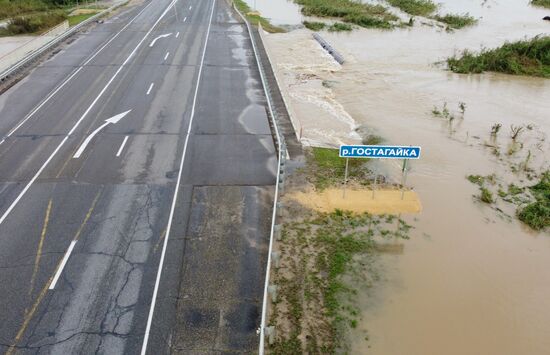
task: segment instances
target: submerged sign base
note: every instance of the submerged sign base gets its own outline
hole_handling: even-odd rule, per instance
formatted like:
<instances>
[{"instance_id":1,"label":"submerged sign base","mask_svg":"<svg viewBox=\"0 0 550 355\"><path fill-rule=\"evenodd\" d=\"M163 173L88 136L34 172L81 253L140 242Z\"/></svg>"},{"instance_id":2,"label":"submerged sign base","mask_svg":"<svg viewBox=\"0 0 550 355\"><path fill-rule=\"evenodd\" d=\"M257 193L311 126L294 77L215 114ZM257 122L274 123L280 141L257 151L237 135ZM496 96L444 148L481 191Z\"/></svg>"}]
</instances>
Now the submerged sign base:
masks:
<instances>
[{"instance_id":1,"label":"submerged sign base","mask_svg":"<svg viewBox=\"0 0 550 355\"><path fill-rule=\"evenodd\" d=\"M372 145L341 145L338 156L346 158L378 158L411 159L419 159L421 150L421 146L394 146Z\"/></svg>"}]
</instances>

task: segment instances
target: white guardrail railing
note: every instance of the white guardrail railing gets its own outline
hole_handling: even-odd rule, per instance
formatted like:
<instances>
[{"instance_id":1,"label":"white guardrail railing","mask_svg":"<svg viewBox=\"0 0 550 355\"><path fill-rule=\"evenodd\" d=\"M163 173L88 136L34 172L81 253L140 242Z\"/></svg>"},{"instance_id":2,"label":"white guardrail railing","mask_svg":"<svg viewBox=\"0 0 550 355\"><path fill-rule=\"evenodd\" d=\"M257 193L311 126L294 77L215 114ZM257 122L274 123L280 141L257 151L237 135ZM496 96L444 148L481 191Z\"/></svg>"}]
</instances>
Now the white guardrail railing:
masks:
<instances>
[{"instance_id":1,"label":"white guardrail railing","mask_svg":"<svg viewBox=\"0 0 550 355\"><path fill-rule=\"evenodd\" d=\"M268 106L269 112L271 116L271 122L276 138L278 156L277 173L275 188L271 228L270 232L268 253L262 305L261 322L259 331L260 335L259 344L259 354L263 355L265 348L265 340L266 334L270 337L270 341L273 341L274 333L274 328L266 328L268 293L273 291L273 298L276 288L274 285L270 285L270 276L272 259L279 255L273 251L273 244L276 226L276 221L281 207L278 201L279 194L282 194L284 189L284 167L286 159L286 145L284 141L284 137L280 134L279 123L279 119L276 115L273 109L273 101L265 73L264 68L259 56L253 32L251 31L250 24L243 14L237 8L234 3L233 5L236 11L240 16L246 25L251 41L255 58L257 63Z\"/></svg>"},{"instance_id":2,"label":"white guardrail railing","mask_svg":"<svg viewBox=\"0 0 550 355\"><path fill-rule=\"evenodd\" d=\"M55 36L52 36L52 30L39 37L44 38L43 36L53 37L51 39L46 41L46 43L33 50L27 51L23 54L21 59L16 60L0 73L0 82L3 81L18 70L34 60L39 56L51 48L75 33L85 26L101 17L107 13L127 3L130 0L123 0L119 2L78 24ZM17 48L0 59L0 63L4 59L12 61L13 60L10 56L16 51L19 51L21 47ZM31 42L24 43L22 47L31 44Z\"/></svg>"}]
</instances>

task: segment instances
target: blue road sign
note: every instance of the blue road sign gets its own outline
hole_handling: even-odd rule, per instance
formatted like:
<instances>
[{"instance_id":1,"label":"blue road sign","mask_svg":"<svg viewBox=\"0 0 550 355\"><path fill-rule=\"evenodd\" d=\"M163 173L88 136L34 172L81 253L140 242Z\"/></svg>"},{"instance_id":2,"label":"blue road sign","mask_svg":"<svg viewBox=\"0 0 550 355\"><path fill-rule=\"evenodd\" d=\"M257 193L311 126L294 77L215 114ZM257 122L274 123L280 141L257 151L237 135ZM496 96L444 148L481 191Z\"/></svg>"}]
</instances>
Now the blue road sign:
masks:
<instances>
[{"instance_id":1,"label":"blue road sign","mask_svg":"<svg viewBox=\"0 0 550 355\"><path fill-rule=\"evenodd\" d=\"M420 155L421 147L417 146L393 146L371 145L342 145L340 147L339 156L346 158L379 158L402 159L419 159Z\"/></svg>"}]
</instances>

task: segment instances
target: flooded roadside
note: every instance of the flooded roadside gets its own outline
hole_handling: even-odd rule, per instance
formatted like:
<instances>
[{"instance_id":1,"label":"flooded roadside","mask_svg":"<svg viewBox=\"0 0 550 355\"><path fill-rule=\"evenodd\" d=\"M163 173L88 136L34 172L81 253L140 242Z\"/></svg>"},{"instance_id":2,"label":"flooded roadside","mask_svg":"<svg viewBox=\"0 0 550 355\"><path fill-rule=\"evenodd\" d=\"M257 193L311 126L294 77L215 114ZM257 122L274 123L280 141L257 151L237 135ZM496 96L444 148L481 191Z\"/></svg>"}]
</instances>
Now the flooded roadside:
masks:
<instances>
[{"instance_id":1,"label":"flooded roadside","mask_svg":"<svg viewBox=\"0 0 550 355\"><path fill-rule=\"evenodd\" d=\"M521 138L527 149L509 158L520 162L531 148L534 155L532 165L538 172L549 168L550 102L550 80L494 74L464 76L448 72L433 63L464 49L478 50L483 47L494 47L508 41L550 33L550 26L540 20L548 11L527 6L528 1L465 1L458 4L445 0L441 12L467 12L480 19L477 26L450 33L439 28L420 25L392 31L356 30L350 33L322 33L348 60L342 67L334 63L311 38L309 30L298 30L287 34L267 36L267 43L291 103L291 111L301 129L304 143L327 145L361 142L357 127L385 138L388 143L422 145L424 158L412 165L409 182L421 199L423 210L416 218L414 230L401 255L382 255L386 281L362 298L363 319L355 332L352 353L393 354L519 354L546 354L550 345L550 241L548 234L532 232L514 218L509 219L473 199L478 189L464 178L470 174L497 174L504 182L523 180L523 184L530 184L522 175L511 173L509 164L502 161L483 145L490 137L491 125L501 122L503 130L499 140L504 147L508 142L510 125L531 125L535 128ZM466 103L465 117L456 119L451 125L430 113L434 106L441 107L445 102L457 117L459 102ZM396 180L399 175L399 163L384 163L381 168Z\"/></svg>"}]
</instances>

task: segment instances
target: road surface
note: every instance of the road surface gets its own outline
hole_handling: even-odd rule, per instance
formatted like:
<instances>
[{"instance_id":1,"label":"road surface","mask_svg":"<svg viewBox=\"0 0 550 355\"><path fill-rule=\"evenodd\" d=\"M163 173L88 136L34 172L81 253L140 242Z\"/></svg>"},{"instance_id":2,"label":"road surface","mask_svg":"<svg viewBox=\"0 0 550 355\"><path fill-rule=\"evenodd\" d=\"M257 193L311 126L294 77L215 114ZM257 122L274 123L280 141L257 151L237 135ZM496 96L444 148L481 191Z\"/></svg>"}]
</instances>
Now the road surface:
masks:
<instances>
[{"instance_id":1,"label":"road surface","mask_svg":"<svg viewBox=\"0 0 550 355\"><path fill-rule=\"evenodd\" d=\"M275 151L265 109L266 104L248 33L224 0L156 0L135 4L83 34L31 72L26 78L0 96L0 343L0 352L30 354L106 353L110 354L215 353L249 353L257 351L259 322L276 161Z\"/></svg>"}]
</instances>

